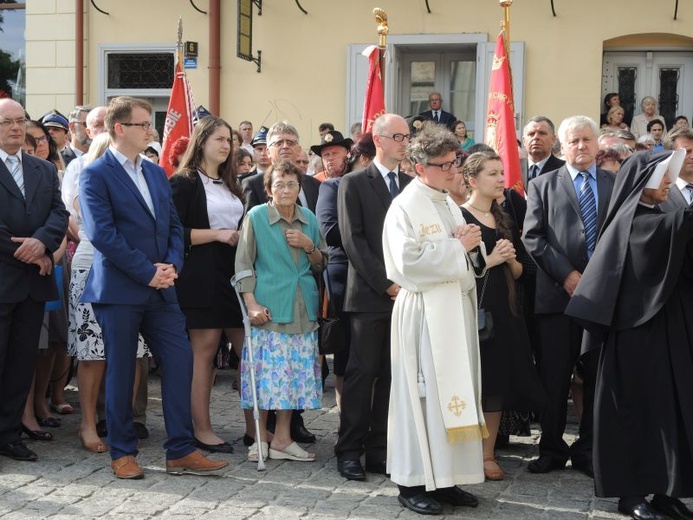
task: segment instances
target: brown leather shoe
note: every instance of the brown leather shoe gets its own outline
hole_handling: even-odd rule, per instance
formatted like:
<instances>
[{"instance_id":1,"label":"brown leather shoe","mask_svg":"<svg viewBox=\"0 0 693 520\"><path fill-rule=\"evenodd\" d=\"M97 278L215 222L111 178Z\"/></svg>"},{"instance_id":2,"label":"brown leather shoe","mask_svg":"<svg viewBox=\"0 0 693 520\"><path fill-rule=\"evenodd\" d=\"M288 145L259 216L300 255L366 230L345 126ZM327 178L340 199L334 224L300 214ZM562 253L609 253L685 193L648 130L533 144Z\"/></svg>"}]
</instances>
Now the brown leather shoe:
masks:
<instances>
[{"instance_id":1,"label":"brown leather shoe","mask_svg":"<svg viewBox=\"0 0 693 520\"><path fill-rule=\"evenodd\" d=\"M228 461L213 461L204 456L200 451L196 450L184 457L166 461L166 472L175 475L189 474L198 475L205 475L219 470L229 465Z\"/></svg>"},{"instance_id":2,"label":"brown leather shoe","mask_svg":"<svg viewBox=\"0 0 693 520\"><path fill-rule=\"evenodd\" d=\"M129 455L112 460L111 467L116 477L120 479L139 479L143 478L144 473L133 455Z\"/></svg>"}]
</instances>

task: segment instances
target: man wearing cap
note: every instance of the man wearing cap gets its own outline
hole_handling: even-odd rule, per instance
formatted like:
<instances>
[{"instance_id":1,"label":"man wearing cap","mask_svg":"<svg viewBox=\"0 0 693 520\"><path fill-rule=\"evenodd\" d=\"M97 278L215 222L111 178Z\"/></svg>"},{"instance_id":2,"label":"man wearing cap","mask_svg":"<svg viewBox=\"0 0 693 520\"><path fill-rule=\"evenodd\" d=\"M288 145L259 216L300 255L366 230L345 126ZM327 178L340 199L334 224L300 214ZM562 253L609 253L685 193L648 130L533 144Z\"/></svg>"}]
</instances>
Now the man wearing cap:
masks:
<instances>
[{"instance_id":1,"label":"man wearing cap","mask_svg":"<svg viewBox=\"0 0 693 520\"><path fill-rule=\"evenodd\" d=\"M69 128L71 140L68 145L63 148L60 152L66 167L73 160L87 152L91 141L87 131L86 119L88 114L92 109L90 106L76 106L72 112L68 115L69 123ZM54 135L49 126L49 132Z\"/></svg>"},{"instance_id":2,"label":"man wearing cap","mask_svg":"<svg viewBox=\"0 0 693 520\"><path fill-rule=\"evenodd\" d=\"M324 170L313 177L321 183L328 178L343 176L347 169L347 164L348 154L353 144L352 139L344 137L340 132L332 130L327 132L322 138L320 145L311 146L311 151L315 154L320 156L323 162Z\"/></svg>"},{"instance_id":3,"label":"man wearing cap","mask_svg":"<svg viewBox=\"0 0 693 520\"><path fill-rule=\"evenodd\" d=\"M267 133L269 129L262 125L253 137L251 142L255 165L249 174L242 182L242 186L245 197L245 206L246 214L253 206L266 202L266 196L263 183L264 173L271 165L267 147Z\"/></svg>"},{"instance_id":4,"label":"man wearing cap","mask_svg":"<svg viewBox=\"0 0 693 520\"><path fill-rule=\"evenodd\" d=\"M67 136L69 129L69 122L64 116L56 111L52 111L42 117L41 122L46 128L55 142L58 150L61 154L68 144Z\"/></svg>"}]
</instances>

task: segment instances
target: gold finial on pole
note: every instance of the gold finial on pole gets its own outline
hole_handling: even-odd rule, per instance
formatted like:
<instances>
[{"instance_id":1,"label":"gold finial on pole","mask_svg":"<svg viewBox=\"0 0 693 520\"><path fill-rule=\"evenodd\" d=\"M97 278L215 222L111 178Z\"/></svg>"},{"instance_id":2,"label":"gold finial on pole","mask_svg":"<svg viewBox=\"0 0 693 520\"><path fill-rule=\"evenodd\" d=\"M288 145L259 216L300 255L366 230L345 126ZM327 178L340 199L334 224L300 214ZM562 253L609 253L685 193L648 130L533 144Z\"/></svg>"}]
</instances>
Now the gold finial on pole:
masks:
<instances>
[{"instance_id":1,"label":"gold finial on pole","mask_svg":"<svg viewBox=\"0 0 693 520\"><path fill-rule=\"evenodd\" d=\"M381 78L384 88L385 82L385 56L387 36L389 32L387 14L382 8L374 8L373 13L375 20L378 24L377 28L377 32L379 36L379 42L378 44L379 50L380 68Z\"/></svg>"},{"instance_id":2,"label":"gold finial on pole","mask_svg":"<svg viewBox=\"0 0 693 520\"><path fill-rule=\"evenodd\" d=\"M504 37L506 42L506 47L510 39L510 16L509 11L512 4L514 0L499 0L499 5L503 8L504 12L504 17L501 23L501 28L504 33Z\"/></svg>"}]
</instances>

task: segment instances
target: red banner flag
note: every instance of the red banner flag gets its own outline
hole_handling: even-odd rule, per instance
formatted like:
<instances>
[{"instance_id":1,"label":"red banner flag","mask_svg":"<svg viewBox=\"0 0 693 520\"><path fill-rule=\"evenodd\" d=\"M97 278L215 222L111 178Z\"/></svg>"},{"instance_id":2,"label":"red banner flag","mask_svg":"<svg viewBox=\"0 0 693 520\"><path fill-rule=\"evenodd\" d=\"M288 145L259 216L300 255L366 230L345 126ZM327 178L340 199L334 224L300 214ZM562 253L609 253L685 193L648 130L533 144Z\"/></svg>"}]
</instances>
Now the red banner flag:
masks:
<instances>
[{"instance_id":1,"label":"red banner flag","mask_svg":"<svg viewBox=\"0 0 693 520\"><path fill-rule=\"evenodd\" d=\"M380 54L378 46L370 46L361 53L369 58L369 72L366 90L362 124L362 130L364 133L372 131L373 122L381 115L385 114L384 91L380 66Z\"/></svg>"},{"instance_id":2,"label":"red banner flag","mask_svg":"<svg viewBox=\"0 0 693 520\"><path fill-rule=\"evenodd\" d=\"M165 121L162 144L162 150L159 165L163 167L169 177L174 173L174 169L169 160L169 151L180 137L190 137L193 129L193 123L194 103L190 86L186 76L179 61L176 66L174 81Z\"/></svg>"},{"instance_id":3,"label":"red banner flag","mask_svg":"<svg viewBox=\"0 0 693 520\"><path fill-rule=\"evenodd\" d=\"M514 104L510 63L507 55L503 32L498 38L494 54L490 82L487 112L485 142L488 146L492 147L501 158L503 164L505 176L505 186L515 189L519 193L524 195L524 189L522 178L514 116Z\"/></svg>"}]
</instances>

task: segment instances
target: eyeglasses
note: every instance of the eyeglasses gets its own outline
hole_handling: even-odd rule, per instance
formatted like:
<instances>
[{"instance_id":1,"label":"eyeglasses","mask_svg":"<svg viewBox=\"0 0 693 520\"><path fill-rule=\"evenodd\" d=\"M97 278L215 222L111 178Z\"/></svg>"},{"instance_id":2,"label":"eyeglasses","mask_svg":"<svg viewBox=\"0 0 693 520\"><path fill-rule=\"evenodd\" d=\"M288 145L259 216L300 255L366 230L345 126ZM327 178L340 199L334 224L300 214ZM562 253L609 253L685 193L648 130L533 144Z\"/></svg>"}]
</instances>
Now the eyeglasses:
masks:
<instances>
[{"instance_id":1,"label":"eyeglasses","mask_svg":"<svg viewBox=\"0 0 693 520\"><path fill-rule=\"evenodd\" d=\"M44 135L43 135L39 137L34 137L34 138L37 143L38 144L42 143L46 143L48 142L48 138Z\"/></svg>"},{"instance_id":2,"label":"eyeglasses","mask_svg":"<svg viewBox=\"0 0 693 520\"><path fill-rule=\"evenodd\" d=\"M26 126L27 122L28 121L24 118L18 118L14 119L0 118L0 126L7 128L11 127L16 124L16 125L21 126Z\"/></svg>"},{"instance_id":3,"label":"eyeglasses","mask_svg":"<svg viewBox=\"0 0 693 520\"><path fill-rule=\"evenodd\" d=\"M389 138L397 142L403 142L406 138L406 140L410 140L412 134L408 134L396 133L391 135L381 134L377 134L383 137Z\"/></svg>"},{"instance_id":4,"label":"eyeglasses","mask_svg":"<svg viewBox=\"0 0 693 520\"><path fill-rule=\"evenodd\" d=\"M444 172L449 171L453 166L458 167L462 162L459 156L453 161L451 161L442 163L438 163L426 162L425 165L431 167L436 167L440 168Z\"/></svg>"},{"instance_id":5,"label":"eyeglasses","mask_svg":"<svg viewBox=\"0 0 693 520\"><path fill-rule=\"evenodd\" d=\"M286 189L294 190L298 188L300 183L296 182L289 182L287 183L276 183L272 185L272 188L278 191L282 191Z\"/></svg>"},{"instance_id":6,"label":"eyeglasses","mask_svg":"<svg viewBox=\"0 0 693 520\"><path fill-rule=\"evenodd\" d=\"M121 122L120 124L123 126L129 127L136 126L141 127L144 131L148 131L151 127L152 126L151 122L133 123L129 123Z\"/></svg>"},{"instance_id":7,"label":"eyeglasses","mask_svg":"<svg viewBox=\"0 0 693 520\"><path fill-rule=\"evenodd\" d=\"M297 145L299 141L295 140L288 139L284 139L282 140L278 140L273 142L268 145L271 147L275 147L275 146L280 148L284 146L293 147Z\"/></svg>"}]
</instances>

